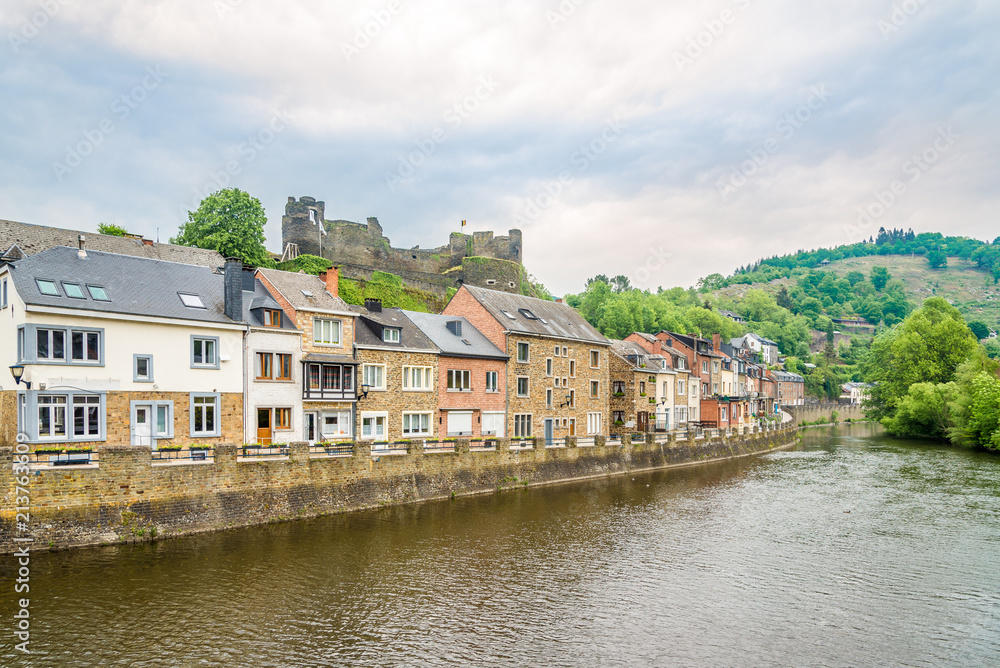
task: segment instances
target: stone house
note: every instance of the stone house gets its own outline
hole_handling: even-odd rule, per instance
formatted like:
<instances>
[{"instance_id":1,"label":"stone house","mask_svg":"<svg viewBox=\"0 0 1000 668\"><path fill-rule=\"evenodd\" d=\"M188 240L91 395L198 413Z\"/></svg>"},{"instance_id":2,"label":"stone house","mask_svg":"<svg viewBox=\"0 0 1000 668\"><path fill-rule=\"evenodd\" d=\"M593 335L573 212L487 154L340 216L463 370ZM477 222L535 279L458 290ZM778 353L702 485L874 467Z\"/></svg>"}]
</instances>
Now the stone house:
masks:
<instances>
[{"instance_id":1,"label":"stone house","mask_svg":"<svg viewBox=\"0 0 1000 668\"><path fill-rule=\"evenodd\" d=\"M437 389L439 435L449 436L504 437L506 433L506 369L509 357L462 317L404 311L405 316L418 327L439 350Z\"/></svg>"},{"instance_id":2,"label":"stone house","mask_svg":"<svg viewBox=\"0 0 1000 668\"><path fill-rule=\"evenodd\" d=\"M672 412L673 382L676 374L665 368L666 360L662 355L654 356L637 343L621 340L611 340L611 353L610 378L611 382L610 405L611 433L642 434L669 429L669 417Z\"/></svg>"},{"instance_id":3,"label":"stone house","mask_svg":"<svg viewBox=\"0 0 1000 668\"><path fill-rule=\"evenodd\" d=\"M378 442L395 441L407 439L434 439L441 435L438 425L438 389L439 351L432 341L398 308L383 309L380 300L368 299L364 307L351 307L359 315L355 332L355 348L362 385L362 395L358 401L358 439Z\"/></svg>"},{"instance_id":4,"label":"stone house","mask_svg":"<svg viewBox=\"0 0 1000 668\"><path fill-rule=\"evenodd\" d=\"M804 378L800 375L795 373L775 370L769 372L777 386L777 401L779 405L800 405L804 404Z\"/></svg>"},{"instance_id":5,"label":"stone house","mask_svg":"<svg viewBox=\"0 0 1000 668\"><path fill-rule=\"evenodd\" d=\"M693 396L692 405L697 406L697 382L691 383L691 371L687 355L683 352L668 345L652 334L636 332L626 337L625 341L637 344L651 354L652 358L662 357L665 369L673 375L668 381L673 385L669 388L662 388L662 380L660 381L661 387L658 397L658 402L667 397L667 406L673 407L670 413L658 412L657 420L659 428L673 429L686 427L689 417L689 397Z\"/></svg>"},{"instance_id":6,"label":"stone house","mask_svg":"<svg viewBox=\"0 0 1000 668\"><path fill-rule=\"evenodd\" d=\"M243 440L243 339L241 273L238 262L220 269L86 250L82 241L79 248L55 247L0 265L0 336L3 364L13 375L0 392L3 442L11 444L16 438L38 447L98 449L111 445L186 446Z\"/></svg>"},{"instance_id":7,"label":"stone house","mask_svg":"<svg viewBox=\"0 0 1000 668\"><path fill-rule=\"evenodd\" d=\"M507 434L513 438L543 437L549 442L569 436L592 436L608 434L609 389L610 377L609 341L594 328L573 308L565 304L463 284L443 311L446 316L462 316L509 357L507 364Z\"/></svg>"},{"instance_id":8,"label":"stone house","mask_svg":"<svg viewBox=\"0 0 1000 668\"><path fill-rule=\"evenodd\" d=\"M256 276L300 334L300 356L292 378L298 372L297 386L301 394L301 433L301 438L312 443L354 439L357 433L356 407L362 384L354 351L356 320L358 315L339 296L339 272L335 268L319 276L268 269L257 269Z\"/></svg>"}]
</instances>

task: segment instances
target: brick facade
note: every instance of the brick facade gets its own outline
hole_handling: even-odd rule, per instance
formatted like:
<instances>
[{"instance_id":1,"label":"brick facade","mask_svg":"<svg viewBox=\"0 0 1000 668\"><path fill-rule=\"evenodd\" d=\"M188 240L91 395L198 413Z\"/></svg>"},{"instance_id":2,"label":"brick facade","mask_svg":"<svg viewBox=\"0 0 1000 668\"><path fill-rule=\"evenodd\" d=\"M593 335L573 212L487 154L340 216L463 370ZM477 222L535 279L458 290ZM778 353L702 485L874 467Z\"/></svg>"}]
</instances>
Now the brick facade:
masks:
<instances>
[{"instance_id":1,"label":"brick facade","mask_svg":"<svg viewBox=\"0 0 1000 668\"><path fill-rule=\"evenodd\" d=\"M472 429L474 438L482 436L482 412L506 413L506 364L504 360L480 358L458 357L440 355L437 383L440 435L444 436L449 433L448 415L451 410L473 411ZM448 373L449 369L470 371L471 379L471 391L448 391ZM497 372L497 392L486 392L485 380L487 371ZM506 416L503 423L506 436Z\"/></svg>"}]
</instances>

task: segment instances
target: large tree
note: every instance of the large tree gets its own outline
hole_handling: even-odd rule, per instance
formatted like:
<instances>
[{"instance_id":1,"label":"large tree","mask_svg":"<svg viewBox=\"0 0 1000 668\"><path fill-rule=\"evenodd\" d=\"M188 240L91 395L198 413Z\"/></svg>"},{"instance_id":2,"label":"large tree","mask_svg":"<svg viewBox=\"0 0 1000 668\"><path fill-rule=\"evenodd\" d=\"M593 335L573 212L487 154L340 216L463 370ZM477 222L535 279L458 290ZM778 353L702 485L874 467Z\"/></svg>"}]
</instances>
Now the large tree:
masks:
<instances>
[{"instance_id":1,"label":"large tree","mask_svg":"<svg viewBox=\"0 0 1000 668\"><path fill-rule=\"evenodd\" d=\"M925 301L922 307L907 317L903 323L876 336L864 365L865 379L875 384L871 392L868 408L870 415L880 420L894 416L901 401L909 392L911 386L917 383L947 383L953 380L956 368L976 351L979 343L967 326L960 312L943 298L934 297Z\"/></svg>"},{"instance_id":2,"label":"large tree","mask_svg":"<svg viewBox=\"0 0 1000 668\"><path fill-rule=\"evenodd\" d=\"M211 194L204 198L197 210L188 213L188 222L181 226L177 237L170 239L171 243L215 250L224 256L239 258L245 264L256 267L270 267L275 264L264 246L265 238L263 229L267 221L266 214L259 200L236 188L227 188Z\"/></svg>"}]
</instances>

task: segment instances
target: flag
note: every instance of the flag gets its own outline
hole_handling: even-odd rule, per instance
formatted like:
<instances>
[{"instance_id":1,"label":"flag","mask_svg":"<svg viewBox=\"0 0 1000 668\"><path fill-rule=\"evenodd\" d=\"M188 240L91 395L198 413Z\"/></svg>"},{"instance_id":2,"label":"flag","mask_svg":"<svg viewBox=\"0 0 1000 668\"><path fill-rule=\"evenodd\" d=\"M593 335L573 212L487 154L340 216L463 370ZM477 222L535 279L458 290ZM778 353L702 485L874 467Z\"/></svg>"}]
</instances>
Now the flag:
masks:
<instances>
[{"instance_id":1,"label":"flag","mask_svg":"<svg viewBox=\"0 0 1000 668\"><path fill-rule=\"evenodd\" d=\"M461 226L464 227L466 226L467 222L466 220L462 220L461 222Z\"/></svg>"}]
</instances>

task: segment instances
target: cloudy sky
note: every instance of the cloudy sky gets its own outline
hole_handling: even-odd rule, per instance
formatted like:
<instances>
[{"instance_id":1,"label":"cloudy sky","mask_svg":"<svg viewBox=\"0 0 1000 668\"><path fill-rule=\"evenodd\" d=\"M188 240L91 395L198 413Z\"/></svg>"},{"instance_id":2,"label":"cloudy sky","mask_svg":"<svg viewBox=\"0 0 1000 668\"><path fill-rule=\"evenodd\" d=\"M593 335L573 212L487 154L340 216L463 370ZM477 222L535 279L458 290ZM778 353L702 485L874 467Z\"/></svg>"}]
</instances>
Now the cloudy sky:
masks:
<instances>
[{"instance_id":1,"label":"cloudy sky","mask_svg":"<svg viewBox=\"0 0 1000 668\"><path fill-rule=\"evenodd\" d=\"M523 229L525 266L555 293L578 292L595 273L624 274L641 287L688 285L713 271L726 274L758 257L860 240L884 225L993 239L999 234L1000 166L1000 4L994 1L876 0L805 3L789 0L678 0L661 3L635 0L283 2L257 0L141 1L6 0L0 7L0 218L89 230L103 220L165 242L206 193L231 184L258 196L268 213L268 246L280 251L280 220L287 197L309 195L325 201L327 217L361 221L376 215L396 247L441 245L465 218L471 230Z\"/></svg>"}]
</instances>

